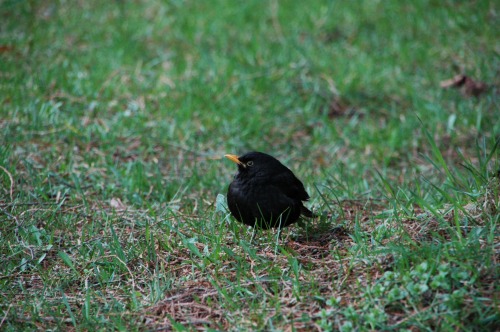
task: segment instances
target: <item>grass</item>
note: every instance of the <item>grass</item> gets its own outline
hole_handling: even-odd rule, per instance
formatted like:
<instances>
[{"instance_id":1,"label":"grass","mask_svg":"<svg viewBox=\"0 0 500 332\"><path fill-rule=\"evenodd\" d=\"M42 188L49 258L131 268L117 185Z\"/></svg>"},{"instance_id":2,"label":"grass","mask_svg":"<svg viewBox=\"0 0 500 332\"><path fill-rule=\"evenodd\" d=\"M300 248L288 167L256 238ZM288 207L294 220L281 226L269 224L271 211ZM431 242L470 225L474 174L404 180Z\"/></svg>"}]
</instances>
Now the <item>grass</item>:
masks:
<instances>
[{"instance_id":1,"label":"grass","mask_svg":"<svg viewBox=\"0 0 500 332\"><path fill-rule=\"evenodd\" d=\"M229 1L6 1L0 1L0 259L0 329L7 331L30 330L293 330L403 330L420 331L491 330L500 329L499 276L499 123L498 77L500 45L497 36L499 8L493 1L454 2L418 1L410 3L362 1L353 2ZM220 156L250 150L264 151L275 155L301 178L312 198L308 205L322 217L285 229L279 241L276 232L257 232L251 244L252 231L230 218L217 195L224 194L236 168ZM489 87L478 97L468 97L456 89L442 89L438 83L461 73Z\"/></svg>"}]
</instances>

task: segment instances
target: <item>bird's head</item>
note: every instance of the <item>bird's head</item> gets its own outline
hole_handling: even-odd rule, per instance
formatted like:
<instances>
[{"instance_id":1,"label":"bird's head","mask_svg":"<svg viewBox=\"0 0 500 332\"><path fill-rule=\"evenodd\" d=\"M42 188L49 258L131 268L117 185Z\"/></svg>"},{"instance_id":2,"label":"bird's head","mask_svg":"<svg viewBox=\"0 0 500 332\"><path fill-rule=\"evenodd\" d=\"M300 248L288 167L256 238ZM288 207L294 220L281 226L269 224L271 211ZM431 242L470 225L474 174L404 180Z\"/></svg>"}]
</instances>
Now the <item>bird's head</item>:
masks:
<instances>
[{"instance_id":1,"label":"bird's head","mask_svg":"<svg viewBox=\"0 0 500 332\"><path fill-rule=\"evenodd\" d=\"M230 154L226 154L225 157L234 162L238 165L239 174L248 176L259 175L272 175L277 172L280 172L287 168L280 162L275 158L267 154L259 152L250 152L240 156Z\"/></svg>"}]
</instances>

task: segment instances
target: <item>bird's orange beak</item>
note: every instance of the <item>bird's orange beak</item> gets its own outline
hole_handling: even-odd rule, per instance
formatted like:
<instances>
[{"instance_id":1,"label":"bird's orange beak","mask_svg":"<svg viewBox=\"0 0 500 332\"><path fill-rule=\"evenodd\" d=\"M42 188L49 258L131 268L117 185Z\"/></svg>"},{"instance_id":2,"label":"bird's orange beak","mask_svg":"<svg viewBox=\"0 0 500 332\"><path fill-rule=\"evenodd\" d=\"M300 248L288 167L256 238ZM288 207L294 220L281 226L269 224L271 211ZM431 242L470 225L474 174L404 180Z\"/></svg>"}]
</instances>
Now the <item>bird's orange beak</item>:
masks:
<instances>
[{"instance_id":1,"label":"bird's orange beak","mask_svg":"<svg viewBox=\"0 0 500 332\"><path fill-rule=\"evenodd\" d=\"M237 163L238 165L242 165L242 163L238 158L238 156L230 154L226 154L225 157L233 162Z\"/></svg>"}]
</instances>

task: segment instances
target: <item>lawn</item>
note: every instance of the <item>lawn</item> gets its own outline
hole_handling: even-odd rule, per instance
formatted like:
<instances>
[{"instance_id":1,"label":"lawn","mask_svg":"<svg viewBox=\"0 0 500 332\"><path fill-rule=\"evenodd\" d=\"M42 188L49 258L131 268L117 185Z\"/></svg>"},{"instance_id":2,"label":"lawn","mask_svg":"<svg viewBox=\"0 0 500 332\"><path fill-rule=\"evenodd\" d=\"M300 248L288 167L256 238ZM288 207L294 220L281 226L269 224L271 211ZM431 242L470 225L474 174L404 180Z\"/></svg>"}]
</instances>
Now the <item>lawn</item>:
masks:
<instances>
[{"instance_id":1,"label":"lawn","mask_svg":"<svg viewBox=\"0 0 500 332\"><path fill-rule=\"evenodd\" d=\"M48 1L0 0L0 331L43 330L133 330L333 331L401 330L414 331L483 331L500 329L500 99L500 43L498 37L500 6L494 1L277 1L182 0ZM255 231L237 222L227 211L224 197L237 167L222 156L255 150L269 153L283 162L302 180L311 198L306 204L319 218L299 222L281 231Z\"/></svg>"}]
</instances>

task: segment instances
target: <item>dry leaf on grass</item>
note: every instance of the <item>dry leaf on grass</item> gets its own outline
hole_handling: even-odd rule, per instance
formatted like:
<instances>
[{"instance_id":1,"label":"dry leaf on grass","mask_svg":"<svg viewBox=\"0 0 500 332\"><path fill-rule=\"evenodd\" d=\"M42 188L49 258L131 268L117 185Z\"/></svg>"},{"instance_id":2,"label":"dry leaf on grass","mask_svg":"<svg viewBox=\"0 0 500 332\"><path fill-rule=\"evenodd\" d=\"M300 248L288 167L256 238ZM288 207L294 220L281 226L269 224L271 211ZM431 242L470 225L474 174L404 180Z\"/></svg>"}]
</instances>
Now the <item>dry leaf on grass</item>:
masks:
<instances>
[{"instance_id":1,"label":"dry leaf on grass","mask_svg":"<svg viewBox=\"0 0 500 332\"><path fill-rule=\"evenodd\" d=\"M348 109L337 97L330 102L328 115L330 118L334 118L339 117L346 115L346 113Z\"/></svg>"},{"instance_id":2,"label":"dry leaf on grass","mask_svg":"<svg viewBox=\"0 0 500 332\"><path fill-rule=\"evenodd\" d=\"M110 206L115 209L120 211L121 210L126 210L127 208L127 206L122 202L120 198L112 198L110 201Z\"/></svg>"},{"instance_id":3,"label":"dry leaf on grass","mask_svg":"<svg viewBox=\"0 0 500 332\"><path fill-rule=\"evenodd\" d=\"M487 91L488 86L485 82L476 81L469 77L463 74L460 74L450 79L446 80L440 82L440 86L443 88L459 88L463 95L469 97L473 96L477 97Z\"/></svg>"},{"instance_id":4,"label":"dry leaf on grass","mask_svg":"<svg viewBox=\"0 0 500 332\"><path fill-rule=\"evenodd\" d=\"M15 50L15 48L11 46L7 45L0 45L0 53L10 53Z\"/></svg>"}]
</instances>

